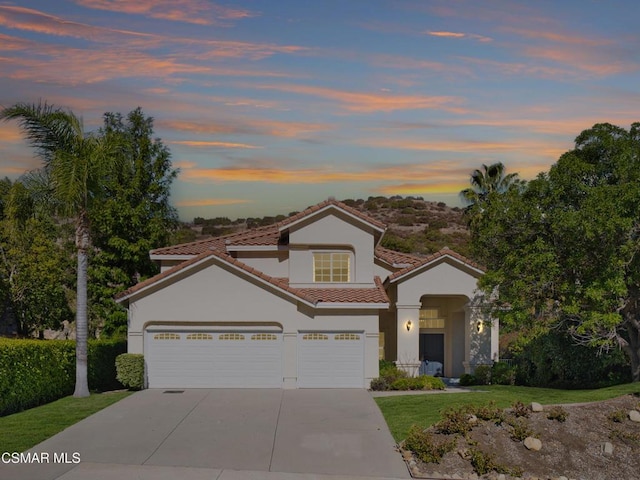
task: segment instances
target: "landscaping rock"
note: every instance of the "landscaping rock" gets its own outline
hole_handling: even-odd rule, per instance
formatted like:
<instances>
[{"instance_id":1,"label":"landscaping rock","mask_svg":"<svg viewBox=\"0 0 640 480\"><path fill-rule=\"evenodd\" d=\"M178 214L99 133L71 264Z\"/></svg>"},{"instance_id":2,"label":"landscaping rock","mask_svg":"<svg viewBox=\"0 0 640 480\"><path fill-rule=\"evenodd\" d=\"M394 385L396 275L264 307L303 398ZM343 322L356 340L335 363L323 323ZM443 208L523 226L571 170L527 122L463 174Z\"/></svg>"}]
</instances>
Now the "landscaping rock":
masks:
<instances>
[{"instance_id":1,"label":"landscaping rock","mask_svg":"<svg viewBox=\"0 0 640 480\"><path fill-rule=\"evenodd\" d=\"M613 445L609 442L604 442L602 445L602 454L605 456L611 456L613 453Z\"/></svg>"},{"instance_id":2,"label":"landscaping rock","mask_svg":"<svg viewBox=\"0 0 640 480\"><path fill-rule=\"evenodd\" d=\"M543 407L540 403L534 402L532 402L530 406L532 412L541 412L545 409Z\"/></svg>"},{"instance_id":3,"label":"landscaping rock","mask_svg":"<svg viewBox=\"0 0 640 480\"><path fill-rule=\"evenodd\" d=\"M461 456L460 457L466 460L470 460L471 458L471 454L469 450L467 449L461 449L457 451L459 452L457 453Z\"/></svg>"},{"instance_id":4,"label":"landscaping rock","mask_svg":"<svg viewBox=\"0 0 640 480\"><path fill-rule=\"evenodd\" d=\"M542 446L542 442L538 439L533 437L527 437L524 441L524 445L528 450L537 451L541 450Z\"/></svg>"},{"instance_id":5,"label":"landscaping rock","mask_svg":"<svg viewBox=\"0 0 640 480\"><path fill-rule=\"evenodd\" d=\"M468 423L472 425L476 425L478 423L478 419L476 415L472 414L470 414L467 419Z\"/></svg>"},{"instance_id":6,"label":"landscaping rock","mask_svg":"<svg viewBox=\"0 0 640 480\"><path fill-rule=\"evenodd\" d=\"M628 414L629 419L633 422L640 423L640 412L639 412L636 410L630 410Z\"/></svg>"}]
</instances>

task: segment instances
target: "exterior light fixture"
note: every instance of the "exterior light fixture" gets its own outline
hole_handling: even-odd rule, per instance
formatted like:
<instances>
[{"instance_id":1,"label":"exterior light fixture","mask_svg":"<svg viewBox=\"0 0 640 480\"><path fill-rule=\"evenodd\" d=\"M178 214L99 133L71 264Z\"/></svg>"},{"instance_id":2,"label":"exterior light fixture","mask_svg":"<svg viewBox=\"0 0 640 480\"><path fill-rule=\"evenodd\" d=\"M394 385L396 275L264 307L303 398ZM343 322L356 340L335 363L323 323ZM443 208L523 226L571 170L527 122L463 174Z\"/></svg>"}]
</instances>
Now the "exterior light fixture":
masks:
<instances>
[{"instance_id":1,"label":"exterior light fixture","mask_svg":"<svg viewBox=\"0 0 640 480\"><path fill-rule=\"evenodd\" d=\"M410 331L412 326L412 323L410 319L406 324L406 327L407 331Z\"/></svg>"},{"instance_id":2,"label":"exterior light fixture","mask_svg":"<svg viewBox=\"0 0 640 480\"><path fill-rule=\"evenodd\" d=\"M484 326L483 321L478 321L476 326L477 330L478 333L482 333Z\"/></svg>"}]
</instances>

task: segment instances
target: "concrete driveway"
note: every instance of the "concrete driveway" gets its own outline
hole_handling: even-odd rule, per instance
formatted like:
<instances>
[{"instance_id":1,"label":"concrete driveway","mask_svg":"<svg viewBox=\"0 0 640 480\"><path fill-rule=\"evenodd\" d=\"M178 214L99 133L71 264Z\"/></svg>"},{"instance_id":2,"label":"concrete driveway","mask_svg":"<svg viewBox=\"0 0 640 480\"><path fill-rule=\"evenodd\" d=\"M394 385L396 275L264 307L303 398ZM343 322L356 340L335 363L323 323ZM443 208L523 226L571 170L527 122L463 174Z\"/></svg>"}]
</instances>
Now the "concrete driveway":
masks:
<instances>
[{"instance_id":1,"label":"concrete driveway","mask_svg":"<svg viewBox=\"0 0 640 480\"><path fill-rule=\"evenodd\" d=\"M88 478L104 480L134 478L144 479L179 478L186 480L207 479L211 480L297 478L311 479L329 475L334 479L364 477L405 478L410 477L379 410L366 390L301 390L191 389L176 393L160 390L141 391L99 412L35 447L32 452L42 452L39 463L0 463L0 479L69 480ZM285 473L314 475L285 475Z\"/></svg>"}]
</instances>

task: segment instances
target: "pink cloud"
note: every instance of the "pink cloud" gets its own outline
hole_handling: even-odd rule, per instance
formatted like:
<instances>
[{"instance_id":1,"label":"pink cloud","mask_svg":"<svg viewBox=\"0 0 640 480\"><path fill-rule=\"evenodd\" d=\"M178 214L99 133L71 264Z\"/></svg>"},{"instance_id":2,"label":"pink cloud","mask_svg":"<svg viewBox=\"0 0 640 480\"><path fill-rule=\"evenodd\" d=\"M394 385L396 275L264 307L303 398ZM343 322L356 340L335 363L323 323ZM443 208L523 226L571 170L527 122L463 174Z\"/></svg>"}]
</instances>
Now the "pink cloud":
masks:
<instances>
[{"instance_id":1,"label":"pink cloud","mask_svg":"<svg viewBox=\"0 0 640 480\"><path fill-rule=\"evenodd\" d=\"M228 25L230 20L239 20L257 16L258 14L249 10L229 7L224 6L204 0L138 0L134 1L126 0L75 0L76 4L89 8L129 14L138 14L153 18L191 23L203 25Z\"/></svg>"},{"instance_id":2,"label":"pink cloud","mask_svg":"<svg viewBox=\"0 0 640 480\"><path fill-rule=\"evenodd\" d=\"M490 42L493 40L489 37L470 33L455 32L445 31L427 31L425 33L431 36L447 38L470 39L482 42Z\"/></svg>"},{"instance_id":3,"label":"pink cloud","mask_svg":"<svg viewBox=\"0 0 640 480\"><path fill-rule=\"evenodd\" d=\"M284 85L264 85L259 88L290 92L318 97L335 101L341 104L348 111L364 113L379 111L411 110L424 109L437 109L458 112L463 101L460 97L446 96L402 95L383 93L365 93L302 85L282 84Z\"/></svg>"},{"instance_id":4,"label":"pink cloud","mask_svg":"<svg viewBox=\"0 0 640 480\"><path fill-rule=\"evenodd\" d=\"M227 142L217 141L172 141L171 144L182 145L190 147L199 148L221 148L244 149L259 149L264 147L240 143Z\"/></svg>"}]
</instances>

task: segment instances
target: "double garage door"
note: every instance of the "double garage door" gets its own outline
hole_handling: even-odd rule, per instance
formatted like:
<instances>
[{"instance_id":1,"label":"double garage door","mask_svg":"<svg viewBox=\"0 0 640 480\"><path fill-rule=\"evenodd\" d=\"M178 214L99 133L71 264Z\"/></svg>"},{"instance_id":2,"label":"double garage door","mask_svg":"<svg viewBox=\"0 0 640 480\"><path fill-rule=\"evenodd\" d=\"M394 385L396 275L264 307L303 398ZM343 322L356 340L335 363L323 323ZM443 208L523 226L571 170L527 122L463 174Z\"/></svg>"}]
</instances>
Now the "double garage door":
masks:
<instances>
[{"instance_id":1,"label":"double garage door","mask_svg":"<svg viewBox=\"0 0 640 480\"><path fill-rule=\"evenodd\" d=\"M281 332L249 331L218 331L210 330L188 331L155 329L146 332L146 353L148 388L281 388L283 384L283 365L293 361L297 366L297 386L301 388L362 388L364 384L364 335L360 333L328 332L302 332L297 335L297 358L285 358L283 336Z\"/></svg>"}]
</instances>

